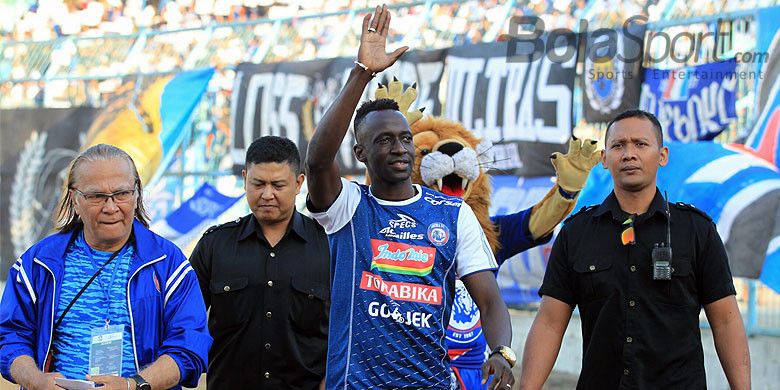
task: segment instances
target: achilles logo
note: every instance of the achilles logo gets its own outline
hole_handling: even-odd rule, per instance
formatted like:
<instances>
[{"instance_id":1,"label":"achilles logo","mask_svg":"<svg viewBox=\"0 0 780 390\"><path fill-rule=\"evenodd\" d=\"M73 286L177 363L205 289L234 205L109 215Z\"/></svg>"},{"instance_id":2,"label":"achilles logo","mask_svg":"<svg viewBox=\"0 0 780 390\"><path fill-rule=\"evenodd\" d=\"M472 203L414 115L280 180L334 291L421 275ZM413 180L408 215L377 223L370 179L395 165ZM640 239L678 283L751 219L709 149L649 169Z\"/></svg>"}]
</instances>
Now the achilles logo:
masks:
<instances>
[{"instance_id":1,"label":"achilles logo","mask_svg":"<svg viewBox=\"0 0 780 390\"><path fill-rule=\"evenodd\" d=\"M373 255L371 269L375 268L386 272L422 276L429 274L434 264L436 249L431 247L415 246L402 243L371 239Z\"/></svg>"},{"instance_id":2,"label":"achilles logo","mask_svg":"<svg viewBox=\"0 0 780 390\"><path fill-rule=\"evenodd\" d=\"M382 228L379 233L388 238L392 238L404 240L422 240L425 236L420 233L414 233L406 231L396 232L396 229L409 229L417 227L417 223L413 218L403 214L398 214L399 219L390 220L387 227Z\"/></svg>"},{"instance_id":3,"label":"achilles logo","mask_svg":"<svg viewBox=\"0 0 780 390\"><path fill-rule=\"evenodd\" d=\"M386 227L382 229L378 232L388 238L392 238L404 240L422 240L424 237L424 235L420 233L415 233L404 231L397 233L390 227Z\"/></svg>"},{"instance_id":4,"label":"achilles logo","mask_svg":"<svg viewBox=\"0 0 780 390\"><path fill-rule=\"evenodd\" d=\"M403 312L397 307L391 309L386 303L371 302L368 307L368 314L373 317L387 318L391 318L400 324L409 325L419 328L430 328L430 320L433 314L420 312Z\"/></svg>"},{"instance_id":5,"label":"achilles logo","mask_svg":"<svg viewBox=\"0 0 780 390\"><path fill-rule=\"evenodd\" d=\"M395 300L441 305L441 287L410 283L385 281L377 275L364 271L361 278L360 287L362 290L376 291Z\"/></svg>"}]
</instances>

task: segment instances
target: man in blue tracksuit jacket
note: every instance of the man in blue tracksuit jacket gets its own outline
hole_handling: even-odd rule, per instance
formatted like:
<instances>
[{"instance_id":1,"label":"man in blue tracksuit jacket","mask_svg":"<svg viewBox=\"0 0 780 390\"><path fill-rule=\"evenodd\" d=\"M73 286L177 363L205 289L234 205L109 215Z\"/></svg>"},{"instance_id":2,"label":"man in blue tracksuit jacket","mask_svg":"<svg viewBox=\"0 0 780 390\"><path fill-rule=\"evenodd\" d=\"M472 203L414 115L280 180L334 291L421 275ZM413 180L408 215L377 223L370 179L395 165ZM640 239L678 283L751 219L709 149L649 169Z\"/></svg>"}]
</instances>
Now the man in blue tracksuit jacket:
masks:
<instances>
[{"instance_id":1,"label":"man in blue tracksuit jacket","mask_svg":"<svg viewBox=\"0 0 780 390\"><path fill-rule=\"evenodd\" d=\"M205 308L194 272L179 248L135 221L133 225L136 243L136 254L132 260L127 291L132 322L132 333L137 372L165 353L179 365L182 385L195 388L200 376L207 366L208 351L212 340L208 333ZM8 281L0 306L0 374L10 380L10 366L14 359L22 355L32 356L41 368L50 348L53 322L53 302L57 302L64 264L63 258L72 234L60 233L46 238L27 250L10 270Z\"/></svg>"},{"instance_id":2,"label":"man in blue tracksuit jacket","mask_svg":"<svg viewBox=\"0 0 780 390\"><path fill-rule=\"evenodd\" d=\"M137 389L194 387L207 366L208 351L212 342L208 332L205 307L194 271L178 247L148 229L137 171L129 156L118 148L99 144L87 150L71 164L66 193L63 197L60 220L69 222L57 228L60 232L45 238L27 250L12 266L0 305L0 375L27 388L52 388L56 377L65 375L69 379L89 379L108 388ZM109 351L109 358L122 360L118 371L96 372L89 355L97 340L89 333L110 323L122 338L120 350ZM92 283L85 282L94 274L99 276ZM55 322L60 315L64 319L58 327ZM78 290L85 292L74 300ZM72 309L65 311L70 301Z\"/></svg>"}]
</instances>

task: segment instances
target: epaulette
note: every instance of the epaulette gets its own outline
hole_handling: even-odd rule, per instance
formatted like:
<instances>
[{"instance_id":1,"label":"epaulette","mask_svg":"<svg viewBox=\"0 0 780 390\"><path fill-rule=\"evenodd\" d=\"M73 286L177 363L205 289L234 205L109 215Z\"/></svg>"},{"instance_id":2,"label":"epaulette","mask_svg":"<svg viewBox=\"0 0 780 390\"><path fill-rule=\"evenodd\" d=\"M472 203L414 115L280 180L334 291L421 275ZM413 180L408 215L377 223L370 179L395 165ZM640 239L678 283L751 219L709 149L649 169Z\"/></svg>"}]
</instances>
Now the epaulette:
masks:
<instances>
[{"instance_id":1,"label":"epaulette","mask_svg":"<svg viewBox=\"0 0 780 390\"><path fill-rule=\"evenodd\" d=\"M709 221L712 221L712 218L705 212L701 210L690 204L680 202L670 204L681 210L686 210L694 212L702 216Z\"/></svg>"},{"instance_id":2,"label":"epaulette","mask_svg":"<svg viewBox=\"0 0 780 390\"><path fill-rule=\"evenodd\" d=\"M209 227L204 233L204 236L209 234L214 231L226 228L238 226L241 222L241 218L238 218L238 219Z\"/></svg>"},{"instance_id":3,"label":"epaulette","mask_svg":"<svg viewBox=\"0 0 780 390\"><path fill-rule=\"evenodd\" d=\"M563 224L565 224L577 216L581 214L586 213L598 207L598 205L592 205L590 206L584 206L578 211L572 214L567 218L564 220Z\"/></svg>"}]
</instances>

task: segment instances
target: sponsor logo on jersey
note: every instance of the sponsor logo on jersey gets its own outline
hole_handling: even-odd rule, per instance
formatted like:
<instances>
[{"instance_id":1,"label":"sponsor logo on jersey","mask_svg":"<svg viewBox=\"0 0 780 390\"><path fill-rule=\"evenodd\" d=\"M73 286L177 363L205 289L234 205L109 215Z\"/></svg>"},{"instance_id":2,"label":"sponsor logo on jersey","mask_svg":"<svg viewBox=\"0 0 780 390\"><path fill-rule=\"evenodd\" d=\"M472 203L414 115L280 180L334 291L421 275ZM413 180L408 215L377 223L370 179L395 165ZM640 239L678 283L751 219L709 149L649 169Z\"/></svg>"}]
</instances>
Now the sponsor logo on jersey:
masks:
<instances>
[{"instance_id":1,"label":"sponsor logo on jersey","mask_svg":"<svg viewBox=\"0 0 780 390\"><path fill-rule=\"evenodd\" d=\"M435 259L436 249L432 247L416 246L395 242L373 239L371 239L371 243L373 254L371 269L378 269L385 272L421 276L427 275L431 272Z\"/></svg>"},{"instance_id":2,"label":"sponsor logo on jersey","mask_svg":"<svg viewBox=\"0 0 780 390\"><path fill-rule=\"evenodd\" d=\"M412 229L417 227L417 222L412 217L402 214L398 214L399 219L390 220L387 227L382 228L379 233L388 238L392 238L404 240L422 240L425 236L421 233L415 233L407 231L397 231L396 229L400 230L405 229Z\"/></svg>"},{"instance_id":3,"label":"sponsor logo on jersey","mask_svg":"<svg viewBox=\"0 0 780 390\"><path fill-rule=\"evenodd\" d=\"M446 197L438 196L431 194L427 194L422 198L427 202L435 206L443 205L450 206L461 207L461 202L455 199L451 199Z\"/></svg>"},{"instance_id":4,"label":"sponsor logo on jersey","mask_svg":"<svg viewBox=\"0 0 780 390\"><path fill-rule=\"evenodd\" d=\"M368 306L368 314L373 317L382 318L391 318L400 324L413 326L417 328L431 328L430 321L433 314L414 311L401 311L399 306L393 307L385 303L374 302L373 301Z\"/></svg>"},{"instance_id":5,"label":"sponsor logo on jersey","mask_svg":"<svg viewBox=\"0 0 780 390\"><path fill-rule=\"evenodd\" d=\"M379 276L369 272L363 271L360 284L360 289L378 292L395 300L407 301L414 302L439 305L441 304L442 289L439 287L412 283L385 281Z\"/></svg>"},{"instance_id":6,"label":"sponsor logo on jersey","mask_svg":"<svg viewBox=\"0 0 780 390\"><path fill-rule=\"evenodd\" d=\"M427 235L430 242L437 246L441 246L446 244L449 240L450 234L449 230L445 224L437 222L430 225L427 230Z\"/></svg>"}]
</instances>

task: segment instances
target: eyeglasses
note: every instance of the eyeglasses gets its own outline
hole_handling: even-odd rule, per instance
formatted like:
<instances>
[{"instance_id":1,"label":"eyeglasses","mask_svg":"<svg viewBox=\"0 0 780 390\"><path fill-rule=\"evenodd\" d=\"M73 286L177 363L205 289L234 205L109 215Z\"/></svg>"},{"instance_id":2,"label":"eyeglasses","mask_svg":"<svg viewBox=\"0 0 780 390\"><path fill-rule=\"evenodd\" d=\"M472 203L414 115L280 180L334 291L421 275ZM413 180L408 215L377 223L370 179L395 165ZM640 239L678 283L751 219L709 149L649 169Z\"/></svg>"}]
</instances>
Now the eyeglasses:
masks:
<instances>
[{"instance_id":1,"label":"eyeglasses","mask_svg":"<svg viewBox=\"0 0 780 390\"><path fill-rule=\"evenodd\" d=\"M101 205L107 202L109 198L113 199L115 203L127 203L132 201L136 190L136 189L115 191L111 193L91 192L85 193L75 188L71 188L79 194L89 203L95 205Z\"/></svg>"}]
</instances>

